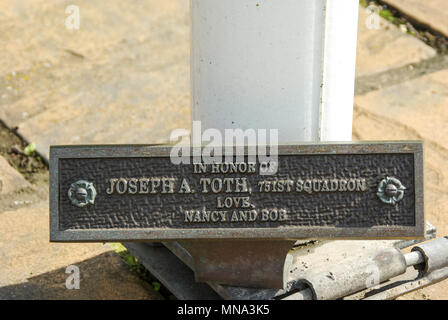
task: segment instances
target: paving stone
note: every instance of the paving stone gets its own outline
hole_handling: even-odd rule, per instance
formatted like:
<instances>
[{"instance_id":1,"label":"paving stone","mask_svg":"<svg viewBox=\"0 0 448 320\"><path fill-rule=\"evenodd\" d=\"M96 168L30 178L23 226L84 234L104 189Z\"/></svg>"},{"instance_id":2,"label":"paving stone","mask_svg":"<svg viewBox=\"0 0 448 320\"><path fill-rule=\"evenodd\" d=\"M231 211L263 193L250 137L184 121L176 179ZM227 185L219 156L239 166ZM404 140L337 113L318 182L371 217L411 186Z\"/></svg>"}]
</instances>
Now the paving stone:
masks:
<instances>
[{"instance_id":1,"label":"paving stone","mask_svg":"<svg viewBox=\"0 0 448 320\"><path fill-rule=\"evenodd\" d=\"M152 289L150 285L143 281L133 274L119 256L106 245L96 243L92 244L75 244L49 243L48 208L48 202L43 202L31 208L23 208L16 211L10 211L0 214L0 299L161 299L160 295ZM66 268L71 265L76 265L80 272L80 290L68 290L65 285L67 277L71 274L65 274Z\"/></svg>"},{"instance_id":2,"label":"paving stone","mask_svg":"<svg viewBox=\"0 0 448 320\"><path fill-rule=\"evenodd\" d=\"M448 166L446 165L448 157L448 127L447 123L448 115L448 70L444 70L400 84L363 95L355 98L355 103L353 133L353 140L424 140L425 156L424 169L425 183L424 190L426 219L436 226L438 236L448 236L447 210L448 206ZM405 296L408 299L448 299L448 280Z\"/></svg>"},{"instance_id":3,"label":"paving stone","mask_svg":"<svg viewBox=\"0 0 448 320\"><path fill-rule=\"evenodd\" d=\"M365 8L361 7L359 13L358 33L357 56L356 73L357 77L366 76L418 62L436 56L436 51L411 35L402 32L394 25L378 16L379 22L379 30L369 27L371 19L369 19L371 13Z\"/></svg>"},{"instance_id":4,"label":"paving stone","mask_svg":"<svg viewBox=\"0 0 448 320\"><path fill-rule=\"evenodd\" d=\"M448 70L442 70L416 79L365 94L364 96L356 96L355 101L356 106L363 110L374 113L379 116L383 117L385 121L397 123L414 132L425 140L430 141L443 150L448 150L448 128L447 124L448 114ZM389 135L388 131L383 134Z\"/></svg>"},{"instance_id":5,"label":"paving stone","mask_svg":"<svg viewBox=\"0 0 448 320\"><path fill-rule=\"evenodd\" d=\"M31 186L29 182L17 171L8 163L6 159L0 156L0 195L3 195L18 191Z\"/></svg>"},{"instance_id":6,"label":"paving stone","mask_svg":"<svg viewBox=\"0 0 448 320\"><path fill-rule=\"evenodd\" d=\"M384 0L382 1L394 7L403 13L419 22L428 26L448 37L448 2L444 0Z\"/></svg>"},{"instance_id":7,"label":"paving stone","mask_svg":"<svg viewBox=\"0 0 448 320\"><path fill-rule=\"evenodd\" d=\"M0 117L11 127L18 126L18 132L31 142L35 142L39 152L47 157L49 144L96 143L154 143L167 142L172 129L190 127L189 90L189 17L188 2L181 0L155 0L141 1L130 4L117 0L110 1L106 7L101 0L95 0L80 4L81 25L79 30L68 31L63 25L65 8L73 2L63 1L50 5L43 1L24 2L19 9L13 0L0 4L8 16L8 23L0 24L0 34L8 34L6 50L0 72L4 76L0 81Z\"/></svg>"}]
</instances>

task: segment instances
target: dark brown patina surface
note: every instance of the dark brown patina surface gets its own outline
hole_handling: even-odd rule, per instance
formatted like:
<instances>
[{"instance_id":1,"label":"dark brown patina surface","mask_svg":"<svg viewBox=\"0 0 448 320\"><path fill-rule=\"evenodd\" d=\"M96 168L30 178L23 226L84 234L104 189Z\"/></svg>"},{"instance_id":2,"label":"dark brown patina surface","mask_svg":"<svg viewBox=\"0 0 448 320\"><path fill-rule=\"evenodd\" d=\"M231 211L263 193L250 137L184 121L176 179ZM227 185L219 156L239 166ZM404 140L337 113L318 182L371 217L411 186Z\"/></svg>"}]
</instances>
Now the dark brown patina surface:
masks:
<instances>
[{"instance_id":1,"label":"dark brown patina surface","mask_svg":"<svg viewBox=\"0 0 448 320\"><path fill-rule=\"evenodd\" d=\"M57 147L51 148L52 241L137 240L166 240L216 238L223 239L244 239L345 238L391 238L422 237L423 233L422 144L418 143L396 143L329 144L290 146L279 146L278 172L273 175L259 175L259 162L255 163L256 172L212 173L212 167L207 165L207 173L195 173L193 164L173 165L169 157L170 147L152 146L111 146ZM80 207L72 204L68 191L71 185L78 181L89 181L97 191L94 203ZM398 179L405 188L403 197L395 204L384 203L378 195L378 185L388 177ZM141 187L141 179L156 179L156 187ZM394 185L384 189L385 196L392 196L398 191ZM223 190L212 189L213 179L221 180ZM172 179L171 189L167 187L163 193L163 179ZM230 209L224 205L226 197L232 199ZM184 178L190 190L181 187ZM119 188L115 179L123 179ZM243 178L248 190L241 187ZM239 188L234 186L236 181L240 183Z\"/></svg>"}]
</instances>

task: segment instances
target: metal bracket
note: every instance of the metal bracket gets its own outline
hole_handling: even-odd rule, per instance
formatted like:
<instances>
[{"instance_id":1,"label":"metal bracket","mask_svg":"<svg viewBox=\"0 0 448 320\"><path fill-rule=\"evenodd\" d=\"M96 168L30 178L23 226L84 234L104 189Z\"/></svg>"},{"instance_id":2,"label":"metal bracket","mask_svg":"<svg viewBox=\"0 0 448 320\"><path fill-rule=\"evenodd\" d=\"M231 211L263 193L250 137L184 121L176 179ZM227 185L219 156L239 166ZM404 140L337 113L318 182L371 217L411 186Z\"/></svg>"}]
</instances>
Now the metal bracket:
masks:
<instances>
[{"instance_id":1,"label":"metal bracket","mask_svg":"<svg viewBox=\"0 0 448 320\"><path fill-rule=\"evenodd\" d=\"M292 256L287 253L293 246L296 241L286 240L252 241L245 240L237 240L233 241L183 241L179 243L190 253L194 261L195 280L199 282L209 282L229 285L260 288L278 288L283 289L287 278L286 274L290 268L292 261Z\"/></svg>"}]
</instances>

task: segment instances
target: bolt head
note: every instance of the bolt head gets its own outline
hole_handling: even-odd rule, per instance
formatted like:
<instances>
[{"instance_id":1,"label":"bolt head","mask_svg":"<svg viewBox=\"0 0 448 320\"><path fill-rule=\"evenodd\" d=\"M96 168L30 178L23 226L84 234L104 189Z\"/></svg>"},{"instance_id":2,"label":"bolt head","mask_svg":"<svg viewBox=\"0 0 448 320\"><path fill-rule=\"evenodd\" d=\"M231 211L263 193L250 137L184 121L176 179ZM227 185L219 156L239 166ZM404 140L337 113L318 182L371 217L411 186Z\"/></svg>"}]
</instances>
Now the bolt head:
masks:
<instances>
[{"instance_id":1,"label":"bolt head","mask_svg":"<svg viewBox=\"0 0 448 320\"><path fill-rule=\"evenodd\" d=\"M392 197L396 195L398 191L398 188L393 184L388 184L385 189L385 194L390 197Z\"/></svg>"},{"instance_id":2,"label":"bolt head","mask_svg":"<svg viewBox=\"0 0 448 320\"><path fill-rule=\"evenodd\" d=\"M82 201L86 199L88 195L88 193L86 189L82 188L77 188L79 189L76 189L75 195L78 200Z\"/></svg>"},{"instance_id":3,"label":"bolt head","mask_svg":"<svg viewBox=\"0 0 448 320\"><path fill-rule=\"evenodd\" d=\"M90 205L94 204L95 198L97 194L93 183L89 182L85 180L79 180L79 181L72 183L68 191L68 197L73 205L79 207L83 207L87 205Z\"/></svg>"}]
</instances>

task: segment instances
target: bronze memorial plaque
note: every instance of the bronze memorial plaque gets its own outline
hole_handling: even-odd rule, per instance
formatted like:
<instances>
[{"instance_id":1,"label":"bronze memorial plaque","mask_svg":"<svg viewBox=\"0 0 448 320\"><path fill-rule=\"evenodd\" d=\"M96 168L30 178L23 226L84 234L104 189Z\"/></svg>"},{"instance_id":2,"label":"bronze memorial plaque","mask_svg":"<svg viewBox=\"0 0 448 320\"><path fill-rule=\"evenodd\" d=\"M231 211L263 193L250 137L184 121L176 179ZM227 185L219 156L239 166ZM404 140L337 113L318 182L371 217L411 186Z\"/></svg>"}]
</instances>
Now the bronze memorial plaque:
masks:
<instances>
[{"instance_id":1,"label":"bronze memorial plaque","mask_svg":"<svg viewBox=\"0 0 448 320\"><path fill-rule=\"evenodd\" d=\"M423 185L423 146L421 142L367 142L363 143L331 143L278 146L277 172L269 174L260 174L260 168L267 164L258 160L252 161L246 156L239 160L208 164L191 159L190 163L174 164L169 156L172 147L135 145L119 146L55 146L50 149L50 183L51 241L122 241L142 240L153 241L189 239L262 239L341 238L345 239L424 238Z\"/></svg>"}]
</instances>

